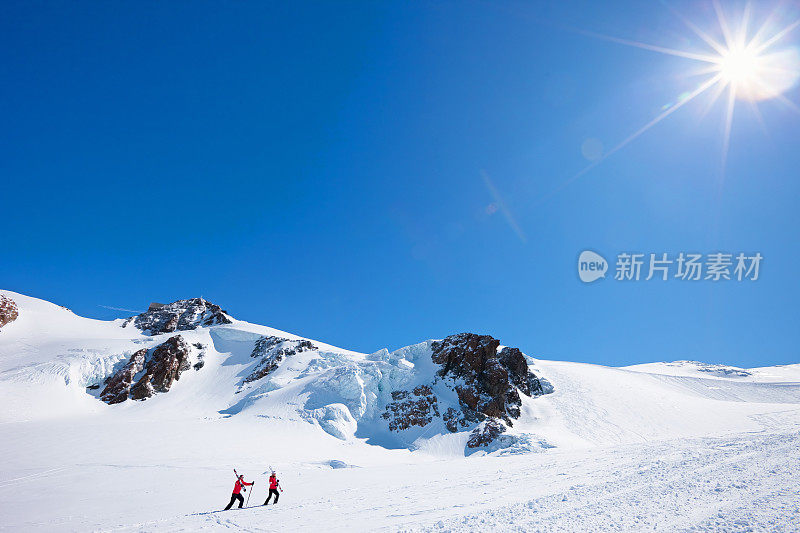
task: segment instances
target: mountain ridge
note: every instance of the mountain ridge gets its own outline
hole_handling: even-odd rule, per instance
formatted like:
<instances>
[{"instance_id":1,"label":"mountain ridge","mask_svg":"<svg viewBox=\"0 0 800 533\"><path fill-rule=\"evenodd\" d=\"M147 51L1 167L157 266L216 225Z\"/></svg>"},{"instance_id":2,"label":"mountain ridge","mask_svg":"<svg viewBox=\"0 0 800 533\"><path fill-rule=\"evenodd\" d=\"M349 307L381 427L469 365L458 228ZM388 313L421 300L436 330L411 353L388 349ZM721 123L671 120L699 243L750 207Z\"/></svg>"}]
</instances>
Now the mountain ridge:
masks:
<instances>
[{"instance_id":1,"label":"mountain ridge","mask_svg":"<svg viewBox=\"0 0 800 533\"><path fill-rule=\"evenodd\" d=\"M204 299L179 300L126 319L102 321L81 317L56 304L2 290L0 295L16 302L19 316L0 330L0 384L17 394L7 398L20 408L2 413L6 421L114 413L125 417L158 409L160 416L206 419L281 420L312 425L322 434L346 442L446 454L496 454L541 452L556 447L584 447L611 443L758 429L756 418L797 401L800 379L794 379L795 367L769 367L742 372L686 370L686 364L651 363L649 367L622 368L535 359L488 336L464 333L437 340L429 340L395 350L382 349L367 355L264 326L241 321ZM171 341L175 346L158 349Z\"/></svg>"},{"instance_id":2,"label":"mountain ridge","mask_svg":"<svg viewBox=\"0 0 800 533\"><path fill-rule=\"evenodd\" d=\"M326 433L342 440L361 438L390 447L417 447L417 439L449 433L459 435L469 449L496 445L496 436L507 432L521 416L522 398L532 399L552 391L552 385L529 370L527 360L519 350L503 346L491 336L463 333L406 347L390 353L386 348L372 354L357 354L303 338L272 334L237 320L215 304L198 297L165 304L153 304L141 314L109 323L130 333L127 349L109 348L96 354L90 371L81 376L67 357L70 377L65 383L82 382L86 393L110 405L147 400L157 395L167 395L182 380L194 380L193 373L207 373L229 366L242 367L233 377L220 373L216 390L229 386L235 397L223 397L212 411L228 416L263 410L271 393L279 388L297 388L293 402L297 417L319 426ZM514 437L504 438L505 448L518 444ZM78 337L67 350L77 350L81 343ZM27 307L23 303L21 313L24 319Z\"/></svg>"}]
</instances>

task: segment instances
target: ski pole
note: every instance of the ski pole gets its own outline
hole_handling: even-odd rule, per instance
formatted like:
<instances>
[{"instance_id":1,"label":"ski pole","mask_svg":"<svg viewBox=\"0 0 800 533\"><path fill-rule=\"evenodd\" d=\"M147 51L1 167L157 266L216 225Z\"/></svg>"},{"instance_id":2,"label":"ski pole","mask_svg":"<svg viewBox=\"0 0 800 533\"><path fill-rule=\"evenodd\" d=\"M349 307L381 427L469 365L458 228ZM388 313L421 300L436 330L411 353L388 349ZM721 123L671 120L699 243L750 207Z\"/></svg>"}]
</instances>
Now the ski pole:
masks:
<instances>
[{"instance_id":1,"label":"ski pole","mask_svg":"<svg viewBox=\"0 0 800 533\"><path fill-rule=\"evenodd\" d=\"M247 501L245 506L248 507L249 507L249 500L251 495L254 488L255 481L254 481L251 486L251 488L248 494Z\"/></svg>"}]
</instances>

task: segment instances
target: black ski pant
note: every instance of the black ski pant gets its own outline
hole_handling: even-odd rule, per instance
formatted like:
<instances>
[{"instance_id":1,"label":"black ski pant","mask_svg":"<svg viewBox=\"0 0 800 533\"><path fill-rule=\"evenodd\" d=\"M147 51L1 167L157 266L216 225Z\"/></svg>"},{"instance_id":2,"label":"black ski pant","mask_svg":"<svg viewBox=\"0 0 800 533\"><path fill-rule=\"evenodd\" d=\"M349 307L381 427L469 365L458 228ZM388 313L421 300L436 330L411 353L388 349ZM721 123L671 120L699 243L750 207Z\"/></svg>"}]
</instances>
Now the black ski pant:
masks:
<instances>
[{"instance_id":1,"label":"black ski pant","mask_svg":"<svg viewBox=\"0 0 800 533\"><path fill-rule=\"evenodd\" d=\"M233 505L236 500L240 501L238 507L241 509L244 503L244 498L241 494L237 494L235 493L231 495L231 499L229 503L225 508L225 510L229 510Z\"/></svg>"},{"instance_id":2,"label":"black ski pant","mask_svg":"<svg viewBox=\"0 0 800 533\"><path fill-rule=\"evenodd\" d=\"M269 489L269 494L267 499L264 503L264 505L267 505L274 494L275 499L274 503L277 504L279 496L279 493L277 489Z\"/></svg>"}]
</instances>

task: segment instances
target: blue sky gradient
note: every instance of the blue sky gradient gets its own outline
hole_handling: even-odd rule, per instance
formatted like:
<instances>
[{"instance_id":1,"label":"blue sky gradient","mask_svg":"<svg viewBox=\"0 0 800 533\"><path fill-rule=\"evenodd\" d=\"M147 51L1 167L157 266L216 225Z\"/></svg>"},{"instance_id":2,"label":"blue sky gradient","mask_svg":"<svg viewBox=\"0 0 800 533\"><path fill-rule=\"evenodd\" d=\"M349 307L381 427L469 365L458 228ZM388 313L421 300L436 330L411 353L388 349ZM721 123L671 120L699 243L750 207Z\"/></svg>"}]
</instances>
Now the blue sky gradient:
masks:
<instances>
[{"instance_id":1,"label":"blue sky gradient","mask_svg":"<svg viewBox=\"0 0 800 533\"><path fill-rule=\"evenodd\" d=\"M0 9L0 173L3 193L0 286L68 306L80 315L106 319L130 315L100 306L143 310L149 303L203 295L237 317L361 351L393 348L462 331L489 333L533 356L620 365L659 360L691 359L751 366L799 362L798 312L800 115L775 99L759 103L760 118L746 102L737 103L725 173L721 172L725 104L700 97L568 185L562 185L591 163L580 150L586 139L598 139L607 151L699 85L699 78L686 75L697 63L591 37L577 29L673 47L703 48L670 8L715 31L712 4L633 2L420 3L4 2ZM581 281L575 263L583 249L596 250L612 261L617 252L759 252L765 257L758 282ZM782 46L798 46L800 30L782 40ZM796 104L800 93L796 86L783 95ZM735 17L743 4L727 3L724 8ZM788 24L799 15L785 10L778 14Z\"/></svg>"}]
</instances>

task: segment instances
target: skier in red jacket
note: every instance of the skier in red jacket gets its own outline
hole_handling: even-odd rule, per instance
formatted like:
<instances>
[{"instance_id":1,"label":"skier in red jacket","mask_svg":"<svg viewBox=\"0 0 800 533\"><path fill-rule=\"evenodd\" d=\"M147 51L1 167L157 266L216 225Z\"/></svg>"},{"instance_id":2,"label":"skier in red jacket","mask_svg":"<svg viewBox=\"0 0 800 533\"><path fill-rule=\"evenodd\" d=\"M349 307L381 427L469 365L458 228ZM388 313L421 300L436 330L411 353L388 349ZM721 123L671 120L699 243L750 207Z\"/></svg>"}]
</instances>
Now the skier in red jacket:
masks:
<instances>
[{"instance_id":1,"label":"skier in red jacket","mask_svg":"<svg viewBox=\"0 0 800 533\"><path fill-rule=\"evenodd\" d=\"M243 490L246 491L245 486L250 486L254 484L254 482L249 483L244 481L243 475L238 475L237 480L234 487L231 499L225 510L229 510L233 506L234 501L238 500L239 502L238 508L242 508L244 503L244 499L240 492Z\"/></svg>"},{"instance_id":2,"label":"skier in red jacket","mask_svg":"<svg viewBox=\"0 0 800 533\"><path fill-rule=\"evenodd\" d=\"M279 494L278 489L282 492L282 488L281 488L275 472L273 471L269 479L269 494L267 499L263 505L268 505L273 495L275 496L274 504L278 503Z\"/></svg>"}]
</instances>

